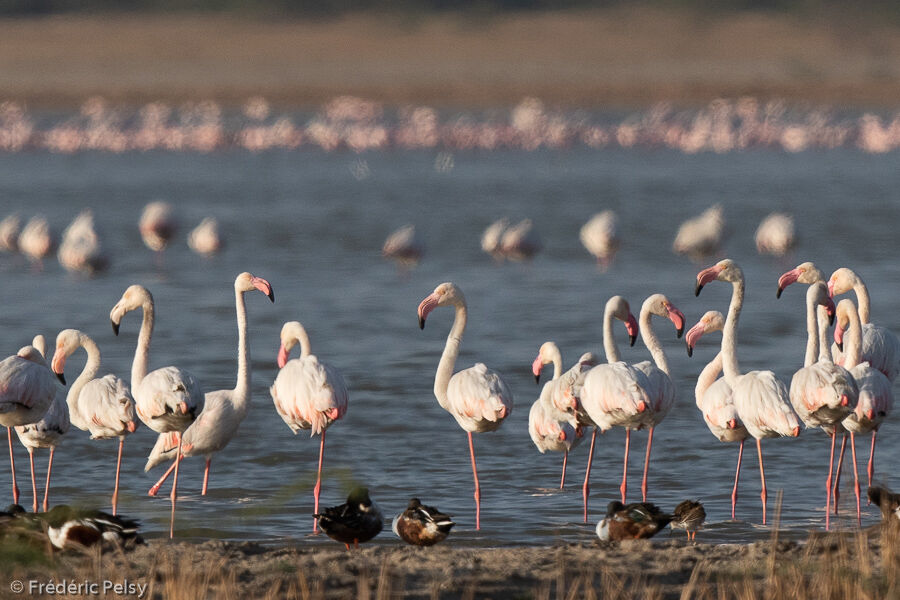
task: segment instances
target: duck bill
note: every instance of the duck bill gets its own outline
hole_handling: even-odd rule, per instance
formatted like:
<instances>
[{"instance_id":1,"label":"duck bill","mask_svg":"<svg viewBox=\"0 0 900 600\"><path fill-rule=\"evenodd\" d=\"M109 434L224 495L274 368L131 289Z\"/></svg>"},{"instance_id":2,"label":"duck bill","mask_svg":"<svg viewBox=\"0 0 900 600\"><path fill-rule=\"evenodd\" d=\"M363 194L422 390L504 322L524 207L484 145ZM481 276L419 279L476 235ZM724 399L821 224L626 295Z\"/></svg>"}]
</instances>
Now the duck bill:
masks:
<instances>
[{"instance_id":1,"label":"duck bill","mask_svg":"<svg viewBox=\"0 0 900 600\"><path fill-rule=\"evenodd\" d=\"M432 294L423 299L418 307L418 318L420 329L424 329L426 319L429 313L438 306L439 299L437 295Z\"/></svg>"}]
</instances>

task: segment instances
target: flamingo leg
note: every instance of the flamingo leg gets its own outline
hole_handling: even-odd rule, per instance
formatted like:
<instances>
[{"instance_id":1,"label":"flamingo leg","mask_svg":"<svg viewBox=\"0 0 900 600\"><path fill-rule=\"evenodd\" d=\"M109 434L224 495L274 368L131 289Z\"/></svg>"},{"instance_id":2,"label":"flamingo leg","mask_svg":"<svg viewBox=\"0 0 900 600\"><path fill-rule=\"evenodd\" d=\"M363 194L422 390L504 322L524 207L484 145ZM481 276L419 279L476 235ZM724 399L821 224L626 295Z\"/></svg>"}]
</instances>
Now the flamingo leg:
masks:
<instances>
[{"instance_id":1,"label":"flamingo leg","mask_svg":"<svg viewBox=\"0 0 900 600\"><path fill-rule=\"evenodd\" d=\"M731 511L732 520L735 520L735 511L738 494L738 484L744 446L744 440L740 441L736 473L731 499L732 503L732 513Z\"/></svg>"},{"instance_id":2,"label":"flamingo leg","mask_svg":"<svg viewBox=\"0 0 900 600\"><path fill-rule=\"evenodd\" d=\"M476 530L480 530L480 502L481 496L476 464L472 434L472 432L468 432L468 439L475 486L474 496L476 504Z\"/></svg>"},{"instance_id":3,"label":"flamingo leg","mask_svg":"<svg viewBox=\"0 0 900 600\"><path fill-rule=\"evenodd\" d=\"M317 473L317 480L314 489L314 514L318 514L319 510L319 502L321 486L321 478L324 456L325 435L326 431L323 429L321 433L320 446L320 452ZM317 519L314 519L313 533L317 533ZM473 456L473 466L474 464L474 454Z\"/></svg>"},{"instance_id":4,"label":"flamingo leg","mask_svg":"<svg viewBox=\"0 0 900 600\"><path fill-rule=\"evenodd\" d=\"M763 463L763 458L761 450L761 440L757 438L756 442L758 453L762 488L760 496L762 501L763 515L763 525L767 524L766 523L767 488L766 490L765 477Z\"/></svg>"},{"instance_id":5,"label":"flamingo leg","mask_svg":"<svg viewBox=\"0 0 900 600\"><path fill-rule=\"evenodd\" d=\"M112 498L112 513L114 517L117 513L117 501L119 485L119 479L121 462L123 450L124 437L120 437L119 442L117 463L114 492Z\"/></svg>"},{"instance_id":6,"label":"flamingo leg","mask_svg":"<svg viewBox=\"0 0 900 600\"><path fill-rule=\"evenodd\" d=\"M561 480L559 489L561 490L564 488L566 472L568 452L568 450L565 450L564 458L563 463Z\"/></svg>"},{"instance_id":7,"label":"flamingo leg","mask_svg":"<svg viewBox=\"0 0 900 600\"><path fill-rule=\"evenodd\" d=\"M170 539L174 538L174 520L177 495L177 487L179 471L179 465L181 461L182 439L183 436L179 435L179 442L175 462L175 466L173 483L171 495L170 494L172 507L171 506L170 529Z\"/></svg>"},{"instance_id":8,"label":"flamingo leg","mask_svg":"<svg viewBox=\"0 0 900 600\"><path fill-rule=\"evenodd\" d=\"M31 477L33 494L33 512L38 512L37 492L36 485L33 454L33 449L29 447L28 452L29 452L30 468Z\"/></svg>"},{"instance_id":9,"label":"flamingo leg","mask_svg":"<svg viewBox=\"0 0 900 600\"><path fill-rule=\"evenodd\" d=\"M583 486L583 502L584 510L583 515L584 523L587 523L588 500L590 488L589 481L595 444L597 434L597 430L595 426L592 435L585 478Z\"/></svg>"},{"instance_id":10,"label":"flamingo leg","mask_svg":"<svg viewBox=\"0 0 900 600\"><path fill-rule=\"evenodd\" d=\"M650 427L646 452L645 459L641 491L642 489L642 502L646 502L647 493L648 473L649 464L654 428L655 427Z\"/></svg>"},{"instance_id":11,"label":"flamingo leg","mask_svg":"<svg viewBox=\"0 0 900 600\"><path fill-rule=\"evenodd\" d=\"M16 482L14 457L12 441L12 428L7 427L8 432L9 452L12 477L12 484L14 504L18 504L19 500L19 489Z\"/></svg>"},{"instance_id":12,"label":"flamingo leg","mask_svg":"<svg viewBox=\"0 0 900 600\"><path fill-rule=\"evenodd\" d=\"M210 457L206 459L206 464L204 474L203 484L202 491L201 495L207 495L207 490L209 474L211 459Z\"/></svg>"},{"instance_id":13,"label":"flamingo leg","mask_svg":"<svg viewBox=\"0 0 900 600\"><path fill-rule=\"evenodd\" d=\"M830 529L830 507L832 484L832 474L834 466L834 454L836 439L836 429L832 431L831 440L831 445L828 475L826 481L826 532Z\"/></svg>"},{"instance_id":14,"label":"flamingo leg","mask_svg":"<svg viewBox=\"0 0 900 600\"><path fill-rule=\"evenodd\" d=\"M170 466L158 481L152 486L148 492L148 495L153 496L157 494L160 487L165 481L172 473L175 469L177 460L171 465Z\"/></svg>"},{"instance_id":15,"label":"flamingo leg","mask_svg":"<svg viewBox=\"0 0 900 600\"><path fill-rule=\"evenodd\" d=\"M874 458L875 448L877 429L872 431L872 438L870 454L867 470L868 480L868 486L871 487L874 474ZM871 502L867 501L867 505Z\"/></svg>"},{"instance_id":16,"label":"flamingo leg","mask_svg":"<svg viewBox=\"0 0 900 600\"><path fill-rule=\"evenodd\" d=\"M621 500L624 505L627 489L627 473L628 457L630 442L630 429L626 429L625 452L624 458L623 479L620 486Z\"/></svg>"},{"instance_id":17,"label":"flamingo leg","mask_svg":"<svg viewBox=\"0 0 900 600\"><path fill-rule=\"evenodd\" d=\"M50 454L48 464L48 469L45 487L45 493L42 505L43 511L46 512L48 511L49 490L53 459L55 451L55 447L50 447Z\"/></svg>"},{"instance_id":18,"label":"flamingo leg","mask_svg":"<svg viewBox=\"0 0 900 600\"><path fill-rule=\"evenodd\" d=\"M855 496L856 498L856 505L858 526L861 525L860 488L856 456L855 447L855 435L852 431L850 434L851 444L851 455L853 462Z\"/></svg>"},{"instance_id":19,"label":"flamingo leg","mask_svg":"<svg viewBox=\"0 0 900 600\"><path fill-rule=\"evenodd\" d=\"M847 437L846 432L842 439L842 441L835 478L833 493L834 507L834 514L838 515L838 502L840 495L839 488L840 490L840 477L845 450Z\"/></svg>"}]
</instances>

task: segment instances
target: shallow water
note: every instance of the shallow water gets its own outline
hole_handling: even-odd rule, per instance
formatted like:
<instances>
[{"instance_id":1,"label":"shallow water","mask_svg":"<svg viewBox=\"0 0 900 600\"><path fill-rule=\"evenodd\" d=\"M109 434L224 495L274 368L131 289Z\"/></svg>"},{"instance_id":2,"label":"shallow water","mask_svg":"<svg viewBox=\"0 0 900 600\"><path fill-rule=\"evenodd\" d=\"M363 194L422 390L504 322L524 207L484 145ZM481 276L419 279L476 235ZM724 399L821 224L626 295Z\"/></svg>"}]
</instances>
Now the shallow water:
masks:
<instances>
[{"instance_id":1,"label":"shallow water","mask_svg":"<svg viewBox=\"0 0 900 600\"><path fill-rule=\"evenodd\" d=\"M318 438L292 434L275 412L267 389L276 375L275 359L281 323L295 318L307 325L315 354L342 370L351 388L349 413L327 435L323 505L342 503L350 483L363 483L390 518L414 495L456 517L456 544L515 545L589 540L607 502L618 497L624 434L616 429L599 438L593 466L590 525L581 524L581 486L588 445L572 451L565 491L558 487L561 454L538 454L527 433L528 408L538 395L529 367L542 341L557 340L567 365L587 349L602 353L601 315L607 297L622 293L636 314L645 296L665 292L692 324L708 309L726 310L731 286L713 282L695 299L694 280L700 266L670 251L678 222L720 201L731 232L723 254L739 261L749 281L738 349L743 370L772 369L786 382L803 361L805 288L796 285L775 301L776 277L799 262L814 259L825 272L850 265L870 284L873 320L900 332L900 315L891 309L900 286L896 157L846 149L788 154L776 151L687 155L675 151L583 150L455 153L452 164L432 151L338 152L98 153L57 155L40 152L0 154L0 212L45 213L59 232L83 207L92 207L113 261L110 271L93 280L72 276L51 259L37 272L19 256L1 256L3 355L12 354L39 332L52 339L64 327L82 328L99 342L105 368L127 378L141 318L127 315L118 338L112 334L107 313L128 285L141 282L155 294L158 315L150 368L176 364L197 374L208 391L234 386L236 344L232 284L236 274L246 269L271 281L278 301L247 295L253 370L253 406L236 439L213 459L209 496L200 497L203 459L187 459L182 470L176 527L178 537L268 540L303 537L303 543L334 543L323 536L310 537ZM715 353L718 336L702 341L691 359L665 322L656 327L668 354L680 398L655 435L649 498L668 510L685 497L702 499L709 517L699 540L742 543L770 535L761 523L758 468L752 444L746 448L736 523L728 519L737 445L720 443L708 432L693 401L694 378ZM482 489L482 530L475 532L472 475L464 433L432 397L433 377L453 311L435 310L423 333L416 324L416 306L438 284L449 279L460 285L469 301L469 323L457 369L482 361L501 373L515 395L515 410L497 432L475 436ZM797 439L764 440L770 514L774 516L776 490L783 490L782 525L792 537L824 526L823 488L829 440L821 432L808 430ZM86 433L72 429L55 456L52 501L108 507L115 465L115 441L90 441ZM168 484L157 499L145 495L163 468L146 475L141 468L155 435L143 426L126 441L119 512L140 518L149 536L164 536L169 524ZM496 264L479 249L480 233L494 218L534 218L546 248L529 264ZM141 244L136 225L143 204L159 197L177 203L184 227L161 263ZM625 240L610 271L601 274L578 241L578 229L593 213L606 208L617 210ZM751 237L762 216L777 208L794 212L802 239L792 256L780 260L757 256ZM404 276L380 257L381 244L391 229L414 222L426 239L427 255L417 269ZM227 250L210 260L197 257L183 243L187 230L208 214L218 217L227 237ZM894 414L881 430L876 475L898 488L890 473L899 449ZM638 500L646 433L634 434L628 500ZM854 527L851 471L845 468L838 526ZM23 504L30 503L26 451L15 444ZM628 349L620 338L624 359L635 363L649 356L640 344ZM7 468L0 466L0 499L10 497ZM73 381L85 355L71 357L66 374ZM864 526L879 520L876 507L864 507ZM858 443L863 475L869 436ZM39 478L45 473L47 453L38 452ZM399 544L388 531L378 541Z\"/></svg>"}]
</instances>

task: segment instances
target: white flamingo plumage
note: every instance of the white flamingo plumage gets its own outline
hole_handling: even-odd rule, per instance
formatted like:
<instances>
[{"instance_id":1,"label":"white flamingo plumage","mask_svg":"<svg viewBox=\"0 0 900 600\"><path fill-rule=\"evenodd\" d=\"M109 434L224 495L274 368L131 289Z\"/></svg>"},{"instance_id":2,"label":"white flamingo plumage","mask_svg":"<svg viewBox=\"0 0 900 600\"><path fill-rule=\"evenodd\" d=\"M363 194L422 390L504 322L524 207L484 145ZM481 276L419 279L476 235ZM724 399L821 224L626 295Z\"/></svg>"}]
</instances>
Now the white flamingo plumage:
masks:
<instances>
[{"instance_id":1,"label":"white flamingo plumage","mask_svg":"<svg viewBox=\"0 0 900 600\"><path fill-rule=\"evenodd\" d=\"M725 259L698 273L695 294L698 295L705 284L717 280L732 283L733 291L722 339L723 372L726 380L732 388L734 402L741 420L749 432L756 440L759 459L762 488L761 497L763 508L763 525L766 521L767 493L761 448L761 439L770 437L797 436L800 431L800 421L790 405L787 388L775 376L772 371L752 371L745 374L740 373L736 353L737 327L743 302L745 284L742 269L731 259Z\"/></svg>"},{"instance_id":2,"label":"white flamingo plumage","mask_svg":"<svg viewBox=\"0 0 900 600\"><path fill-rule=\"evenodd\" d=\"M145 206L139 221L139 231L146 246L157 253L164 250L177 231L177 221L175 217L173 208L169 203L162 201L155 201L149 203Z\"/></svg>"},{"instance_id":3,"label":"white flamingo plumage","mask_svg":"<svg viewBox=\"0 0 900 600\"><path fill-rule=\"evenodd\" d=\"M109 263L109 259L102 247L99 236L95 228L92 211L88 209L81 212L64 231L57 255L62 266L71 272L81 272L91 275L106 269Z\"/></svg>"},{"instance_id":4,"label":"white flamingo plumage","mask_svg":"<svg viewBox=\"0 0 900 600\"><path fill-rule=\"evenodd\" d=\"M384 243L382 250L382 256L394 260L403 267L411 267L417 264L424 252L424 242L417 234L416 229L414 225L409 224L401 227L390 234Z\"/></svg>"},{"instance_id":5,"label":"white flamingo plumage","mask_svg":"<svg viewBox=\"0 0 900 600\"><path fill-rule=\"evenodd\" d=\"M531 219L525 219L516 224L509 226L503 233L500 240L500 251L505 258L515 261L530 259L542 249L542 243Z\"/></svg>"},{"instance_id":6,"label":"white flamingo plumage","mask_svg":"<svg viewBox=\"0 0 900 600\"><path fill-rule=\"evenodd\" d=\"M203 408L204 395L198 380L190 373L177 367L171 366L160 368L148 373L150 343L154 326L155 316L153 297L145 287L136 284L129 287L109 313L114 332L118 336L120 321L126 313L138 309L142 310L143 318L131 371L131 384L137 415L149 427L160 434L173 431L182 432L192 423ZM177 495L177 486L180 461L176 461L171 499L172 505L170 524L170 538L174 536L174 514ZM179 447L178 455L182 454Z\"/></svg>"},{"instance_id":7,"label":"white flamingo plumage","mask_svg":"<svg viewBox=\"0 0 900 600\"><path fill-rule=\"evenodd\" d=\"M787 214L775 212L765 217L761 222L755 233L755 240L757 251L761 254L770 254L776 256L782 256L792 249L796 242L794 218Z\"/></svg>"},{"instance_id":8,"label":"white flamingo plumage","mask_svg":"<svg viewBox=\"0 0 900 600\"><path fill-rule=\"evenodd\" d=\"M38 508L34 463L34 449L47 447L50 451L44 497L42 505L44 511L48 511L49 487L55 448L60 442L62 437L70 428L69 412L65 400L65 393L62 387L57 385L55 398L41 420L34 423L16 426L15 431L20 441L27 449L29 456L33 496L33 512L37 512ZM43 356L46 356L46 345L43 335L36 335L31 345Z\"/></svg>"},{"instance_id":9,"label":"white flamingo plumage","mask_svg":"<svg viewBox=\"0 0 900 600\"><path fill-rule=\"evenodd\" d=\"M242 272L234 280L235 306L238 329L238 349L236 385L233 389L211 391L205 394L203 409L192 423L181 433L174 431L160 433L145 466L145 472L164 461L177 458L176 450L181 447L180 457L204 456L206 461L201 495L206 495L212 454L223 450L234 436L249 410L251 394L251 372L247 325L247 316L244 295L248 291L258 290L274 302L274 293L269 282L248 272ZM174 463L150 489L148 494L154 496L175 467Z\"/></svg>"},{"instance_id":10,"label":"white flamingo plumage","mask_svg":"<svg viewBox=\"0 0 900 600\"><path fill-rule=\"evenodd\" d=\"M212 217L206 217L188 234L187 243L190 249L199 254L205 256L210 256L217 253L223 249L225 244L225 240L220 231L219 224L216 218Z\"/></svg>"},{"instance_id":11,"label":"white flamingo plumage","mask_svg":"<svg viewBox=\"0 0 900 600\"><path fill-rule=\"evenodd\" d=\"M318 514L326 429L347 414L349 395L345 380L338 369L319 360L311 351L308 333L298 321L291 321L284 324L281 331L277 363L280 369L270 391L277 412L295 435L299 430L310 430L310 437L320 434L320 448L316 484L314 488L314 513ZM288 360L291 351L299 343L300 357ZM315 519L313 531L317 531L317 523Z\"/></svg>"},{"instance_id":12,"label":"white flamingo plumage","mask_svg":"<svg viewBox=\"0 0 900 600\"><path fill-rule=\"evenodd\" d=\"M699 215L687 220L681 224L673 244L673 250L678 254L684 254L696 260L715 254L719 251L724 231L723 207L719 204L715 204Z\"/></svg>"},{"instance_id":13,"label":"white flamingo plumage","mask_svg":"<svg viewBox=\"0 0 900 600\"><path fill-rule=\"evenodd\" d=\"M638 335L639 327L626 300L620 296L614 296L608 300L605 306L603 322L603 337L607 363L594 366L585 377L581 398L582 408L595 425L588 462L588 472L583 489L584 503L584 519L587 523L587 499L589 491L589 475L597 429L604 432L615 426L625 427L626 433L623 479L620 490L624 503L627 486L627 467L631 430L640 428L646 421L645 412L649 409L650 399L647 394L650 384L643 372L620 360L618 348L613 335L613 319L624 321L632 346Z\"/></svg>"},{"instance_id":14,"label":"white flamingo plumage","mask_svg":"<svg viewBox=\"0 0 900 600\"><path fill-rule=\"evenodd\" d=\"M651 319L654 314L668 319L674 324L678 339L683 335L685 321L683 313L662 294L653 294L645 300L640 311L639 326L642 339L653 358L653 362L643 361L633 366L644 373L651 387L646 389L649 400L648 410L644 413L645 419L644 423L649 429L648 440L641 488L642 492L642 502L646 502L649 463L654 429L666 416L676 400L676 389L671 377L665 352L652 328Z\"/></svg>"},{"instance_id":15,"label":"white flamingo plumage","mask_svg":"<svg viewBox=\"0 0 900 600\"><path fill-rule=\"evenodd\" d=\"M599 266L603 269L608 268L620 246L620 240L618 232L618 218L613 210L605 210L596 214L582 226L579 233L580 241L590 254L596 258Z\"/></svg>"},{"instance_id":16,"label":"white flamingo plumage","mask_svg":"<svg viewBox=\"0 0 900 600\"><path fill-rule=\"evenodd\" d=\"M66 400L71 421L77 428L89 432L92 439L110 439L115 438L119 439L114 492L112 498L112 514L116 516L120 470L125 436L136 431L137 427L134 402L128 382L112 374L96 377L101 365L100 347L86 334L76 329L66 329L57 334L55 351L52 361L52 369L58 376L63 376L66 360L79 348L84 348L87 354L87 360L80 374L70 385Z\"/></svg>"},{"instance_id":17,"label":"white flamingo plumage","mask_svg":"<svg viewBox=\"0 0 900 600\"><path fill-rule=\"evenodd\" d=\"M21 220L18 214L14 213L4 218L0 223L0 251L7 252L17 252L19 248L18 243L19 232L21 224Z\"/></svg>"},{"instance_id":18,"label":"white flamingo plumage","mask_svg":"<svg viewBox=\"0 0 900 600\"><path fill-rule=\"evenodd\" d=\"M564 488L568 452L582 439L582 431L574 426L570 422L556 419L553 413L539 397L532 405L529 412L528 431L533 443L542 454L549 450L555 452L564 452L563 466L560 489Z\"/></svg>"},{"instance_id":19,"label":"white flamingo plumage","mask_svg":"<svg viewBox=\"0 0 900 600\"><path fill-rule=\"evenodd\" d=\"M40 266L44 258L52 253L55 247L56 243L55 237L46 218L40 214L31 218L19 234L18 243L19 250L24 254L36 265Z\"/></svg>"},{"instance_id":20,"label":"white flamingo plumage","mask_svg":"<svg viewBox=\"0 0 900 600\"><path fill-rule=\"evenodd\" d=\"M498 374L480 363L453 374L453 370L467 321L467 305L462 291L452 282L446 282L437 286L434 291L419 304L418 313L420 328L424 329L426 318L434 308L451 305L455 311L455 317L435 375L434 392L440 406L450 413L467 433L475 486L474 496L476 503L476 529L480 529L480 490L472 436L473 432L495 431L511 413L513 406L513 395Z\"/></svg>"},{"instance_id":21,"label":"white flamingo plumage","mask_svg":"<svg viewBox=\"0 0 900 600\"><path fill-rule=\"evenodd\" d=\"M731 519L735 519L738 484L743 452L744 440L750 435L741 420L734 403L732 390L725 378L717 378L722 370L722 355L720 351L703 369L698 377L695 389L696 404L703 415L705 423L713 435L722 442L740 441L737 465L731 499L732 503ZM685 335L688 354L691 356L696 343L705 333L724 330L725 318L719 311L708 311Z\"/></svg>"},{"instance_id":22,"label":"white flamingo plumage","mask_svg":"<svg viewBox=\"0 0 900 600\"><path fill-rule=\"evenodd\" d=\"M509 226L509 219L504 217L490 224L484 231L481 238L481 246L483 251L489 254L498 260L502 260L503 256L501 250L501 240L504 232Z\"/></svg>"}]
</instances>

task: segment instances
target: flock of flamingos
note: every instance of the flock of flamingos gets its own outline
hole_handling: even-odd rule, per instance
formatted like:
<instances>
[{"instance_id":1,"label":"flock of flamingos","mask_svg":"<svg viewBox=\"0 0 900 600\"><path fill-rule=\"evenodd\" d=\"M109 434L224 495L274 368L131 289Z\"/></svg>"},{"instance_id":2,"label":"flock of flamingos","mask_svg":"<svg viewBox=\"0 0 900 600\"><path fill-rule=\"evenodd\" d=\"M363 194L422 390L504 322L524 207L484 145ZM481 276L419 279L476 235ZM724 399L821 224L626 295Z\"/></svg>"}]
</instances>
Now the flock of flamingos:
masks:
<instances>
[{"instance_id":1,"label":"flock of flamingos","mask_svg":"<svg viewBox=\"0 0 900 600\"><path fill-rule=\"evenodd\" d=\"M839 268L828 277L811 262L785 272L778 281L778 296L792 283L808 284L806 304L808 338L804 365L786 386L770 371L741 372L736 355L738 325L745 291L744 275L736 261L724 259L696 274L696 294L715 280L731 284L733 291L727 313L708 311L685 335L689 355L701 336L721 330L721 350L697 377L696 402L710 431L722 442L740 442L732 498L734 517L744 440L756 440L761 480L762 520L766 524L767 493L761 441L766 438L799 435L802 428L822 428L832 439L827 479L825 527L829 529L832 503L837 513L838 480L848 435L852 457L858 521L861 511L855 435L872 433L867 473L870 485L873 478L876 434L893 406L891 384L900 371L900 342L894 334L869 320L869 294L863 280L848 268ZM69 328L58 333L51 359L41 337L0 363L0 424L8 428L14 502L19 503L11 430L15 429L30 455L34 512L38 509L33 454L35 448L51 449L42 509L47 510L54 447L72 423L96 439L120 439L111 512L116 513L122 449L125 437L142 423L159 434L146 468L171 460L171 465L149 492L153 496L172 475L170 537L173 533L180 457L203 456L206 460L202 494L207 492L212 455L226 447L248 412L251 384L244 294L256 290L275 302L274 290L266 279L244 272L234 282L239 347L236 387L205 393L196 376L174 365L150 370L150 345L155 323L153 295L144 286L130 285L109 313L115 334L130 327L125 315L138 310L142 316L129 382L113 374L98 376L101 366L98 346L86 333ZM583 517L587 522L590 474L596 434L617 426L626 429L621 499L625 503L631 430L649 430L640 493L646 502L653 435L676 399L665 353L652 326L653 315L669 320L680 338L687 327L683 313L662 294L653 294L642 303L636 319L626 299L615 295L606 303L603 320L604 362L590 352L581 356L572 368L564 372L560 349L552 341L542 344L531 368L537 380L549 364L554 372L529 411L529 432L538 450L564 452L562 487L568 451L593 427L583 491ZM472 434L497 430L513 410L513 396L500 375L481 363L458 371L454 370L467 320L467 304L462 290L451 281L438 285L417 307L421 328L433 310L449 306L456 314L434 377L434 396L467 434L474 480L475 526L480 529L481 492ZM308 335L300 323L293 321L283 324L277 361L280 370L270 389L276 411L294 433L304 429L321 438L317 478L313 493L318 514L326 430L347 412L349 394L340 372L311 353ZM539 251L540 243L529 221L513 225L504 219L490 226L482 239L483 249L497 257L520 259ZM721 207L716 206L683 225L672 248L698 257L713 251L722 236ZM585 246L603 265L612 259L618 244L614 214L598 214L580 232ZM171 206L154 202L146 208L139 227L147 246L159 252L169 243L175 230ZM789 215L771 215L760 227L756 243L761 251L782 252L793 244L793 223ZM413 228L405 227L386 241L384 254L410 264L423 254ZM640 336L654 360L631 365L620 360L614 322L621 321L632 345ZM88 358L82 371L64 390L66 359L83 347ZM85 227L79 247L90 247L91 227ZM843 440L836 470L833 457L839 433ZM857 300L843 299L835 305L833 298L854 291ZM24 251L24 229L16 239ZM290 353L299 345L300 356L291 360Z\"/></svg>"}]
</instances>

